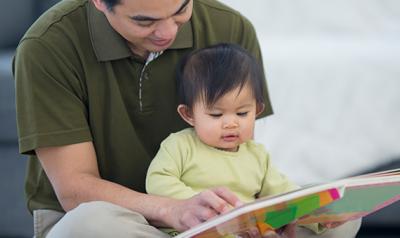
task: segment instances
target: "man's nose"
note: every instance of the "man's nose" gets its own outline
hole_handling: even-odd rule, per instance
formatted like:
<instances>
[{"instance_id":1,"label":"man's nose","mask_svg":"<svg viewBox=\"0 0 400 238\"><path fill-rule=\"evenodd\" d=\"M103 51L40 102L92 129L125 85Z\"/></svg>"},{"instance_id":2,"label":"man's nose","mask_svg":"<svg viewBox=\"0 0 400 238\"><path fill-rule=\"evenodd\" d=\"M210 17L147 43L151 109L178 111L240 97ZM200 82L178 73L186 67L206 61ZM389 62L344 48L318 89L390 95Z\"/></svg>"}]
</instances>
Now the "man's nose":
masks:
<instances>
[{"instance_id":1,"label":"man's nose","mask_svg":"<svg viewBox=\"0 0 400 238\"><path fill-rule=\"evenodd\" d=\"M157 38L164 39L170 39L175 38L176 34L177 34L178 26L174 19L173 18L169 18L160 21L157 28L154 33L154 34Z\"/></svg>"}]
</instances>

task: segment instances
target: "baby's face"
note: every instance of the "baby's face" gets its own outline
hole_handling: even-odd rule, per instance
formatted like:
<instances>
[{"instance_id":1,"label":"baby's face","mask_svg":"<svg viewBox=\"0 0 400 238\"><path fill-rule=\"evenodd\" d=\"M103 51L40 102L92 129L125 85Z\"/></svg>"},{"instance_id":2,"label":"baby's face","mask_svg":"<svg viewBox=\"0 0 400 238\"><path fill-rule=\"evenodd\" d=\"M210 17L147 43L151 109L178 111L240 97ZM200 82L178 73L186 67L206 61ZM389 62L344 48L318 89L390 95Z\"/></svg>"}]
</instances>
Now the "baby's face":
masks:
<instances>
[{"instance_id":1,"label":"baby's face","mask_svg":"<svg viewBox=\"0 0 400 238\"><path fill-rule=\"evenodd\" d=\"M237 151L239 145L253 138L257 106L256 101L251 91L250 87L246 84L239 93L239 88L227 93L221 98L209 109L203 102L196 102L192 111L193 121L193 125L198 136L207 145L220 149L230 151Z\"/></svg>"}]
</instances>

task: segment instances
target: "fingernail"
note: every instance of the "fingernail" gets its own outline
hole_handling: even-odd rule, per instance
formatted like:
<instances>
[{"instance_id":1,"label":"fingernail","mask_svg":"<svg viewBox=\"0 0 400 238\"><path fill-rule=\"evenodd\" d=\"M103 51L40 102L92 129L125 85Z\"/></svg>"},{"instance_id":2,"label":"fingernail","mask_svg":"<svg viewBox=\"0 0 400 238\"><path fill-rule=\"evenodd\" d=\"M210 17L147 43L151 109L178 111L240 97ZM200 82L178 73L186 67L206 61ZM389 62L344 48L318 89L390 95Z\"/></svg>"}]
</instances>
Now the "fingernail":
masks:
<instances>
[{"instance_id":1,"label":"fingernail","mask_svg":"<svg viewBox=\"0 0 400 238\"><path fill-rule=\"evenodd\" d=\"M225 213L231 210L232 208L229 206L227 205L223 207L222 212L223 213Z\"/></svg>"},{"instance_id":2,"label":"fingernail","mask_svg":"<svg viewBox=\"0 0 400 238\"><path fill-rule=\"evenodd\" d=\"M244 203L240 201L239 201L235 203L235 207L242 206Z\"/></svg>"}]
</instances>

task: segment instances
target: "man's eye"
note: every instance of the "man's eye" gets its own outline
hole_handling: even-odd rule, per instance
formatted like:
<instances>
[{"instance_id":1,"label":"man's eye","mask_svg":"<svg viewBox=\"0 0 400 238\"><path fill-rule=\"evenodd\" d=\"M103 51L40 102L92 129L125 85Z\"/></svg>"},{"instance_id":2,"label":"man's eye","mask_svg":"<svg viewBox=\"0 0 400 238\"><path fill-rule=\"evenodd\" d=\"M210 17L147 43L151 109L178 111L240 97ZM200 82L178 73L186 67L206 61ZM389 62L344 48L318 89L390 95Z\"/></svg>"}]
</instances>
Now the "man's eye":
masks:
<instances>
[{"instance_id":1,"label":"man's eye","mask_svg":"<svg viewBox=\"0 0 400 238\"><path fill-rule=\"evenodd\" d=\"M222 114L220 113L212 113L214 114L209 114L211 117L218 118L222 116Z\"/></svg>"},{"instance_id":2,"label":"man's eye","mask_svg":"<svg viewBox=\"0 0 400 238\"><path fill-rule=\"evenodd\" d=\"M152 26L155 22L156 21L136 21L136 24L139 26L144 27L148 27Z\"/></svg>"},{"instance_id":3,"label":"man's eye","mask_svg":"<svg viewBox=\"0 0 400 238\"><path fill-rule=\"evenodd\" d=\"M181 12L180 10L176 15L180 15L185 13L188 7L187 6L182 9L181 8Z\"/></svg>"},{"instance_id":4,"label":"man's eye","mask_svg":"<svg viewBox=\"0 0 400 238\"><path fill-rule=\"evenodd\" d=\"M237 115L243 117L247 116L248 112L238 112Z\"/></svg>"}]
</instances>

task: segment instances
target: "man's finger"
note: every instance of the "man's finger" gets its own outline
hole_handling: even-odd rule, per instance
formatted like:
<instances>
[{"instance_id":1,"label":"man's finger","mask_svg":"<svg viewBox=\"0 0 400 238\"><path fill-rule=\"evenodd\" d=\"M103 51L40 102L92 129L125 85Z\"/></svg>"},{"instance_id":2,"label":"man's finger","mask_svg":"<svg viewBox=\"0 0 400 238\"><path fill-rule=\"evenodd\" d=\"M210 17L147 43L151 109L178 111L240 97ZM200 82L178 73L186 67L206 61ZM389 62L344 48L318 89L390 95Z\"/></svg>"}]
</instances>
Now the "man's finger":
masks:
<instances>
[{"instance_id":1,"label":"man's finger","mask_svg":"<svg viewBox=\"0 0 400 238\"><path fill-rule=\"evenodd\" d=\"M193 227L203 222L197 217L191 214L184 214L184 215L181 220L181 224L182 226L187 228L188 229Z\"/></svg>"},{"instance_id":2,"label":"man's finger","mask_svg":"<svg viewBox=\"0 0 400 238\"><path fill-rule=\"evenodd\" d=\"M199 219L203 222L209 220L211 218L216 217L214 216L218 215L213 209L205 208L203 208L199 213Z\"/></svg>"},{"instance_id":3,"label":"man's finger","mask_svg":"<svg viewBox=\"0 0 400 238\"><path fill-rule=\"evenodd\" d=\"M207 191L204 191L199 194L200 204L204 206L209 207L216 211L217 215L218 214L228 211L226 210L229 210L229 203L217 195L214 191L210 190L205 190Z\"/></svg>"},{"instance_id":4,"label":"man's finger","mask_svg":"<svg viewBox=\"0 0 400 238\"><path fill-rule=\"evenodd\" d=\"M225 201L231 205L231 206L236 207L243 205L243 202L232 192L231 191L224 187L217 187L219 188L214 188L211 190L215 192L214 193L220 197Z\"/></svg>"}]
</instances>

